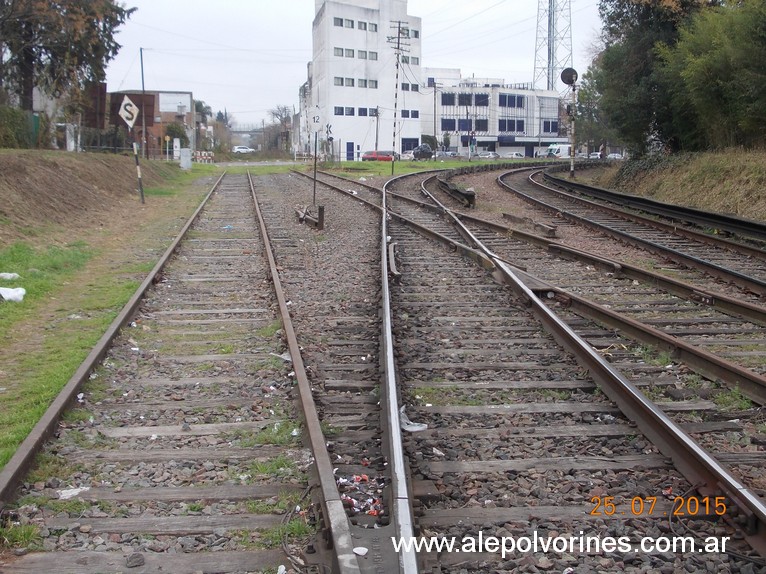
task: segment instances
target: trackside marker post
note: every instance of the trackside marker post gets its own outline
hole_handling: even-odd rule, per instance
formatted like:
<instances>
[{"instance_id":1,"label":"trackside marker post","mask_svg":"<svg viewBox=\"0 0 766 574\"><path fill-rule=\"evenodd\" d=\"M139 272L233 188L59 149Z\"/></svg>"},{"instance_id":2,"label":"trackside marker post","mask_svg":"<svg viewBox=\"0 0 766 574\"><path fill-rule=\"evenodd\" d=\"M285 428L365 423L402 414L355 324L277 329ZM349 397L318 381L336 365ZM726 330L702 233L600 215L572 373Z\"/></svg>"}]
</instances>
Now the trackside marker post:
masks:
<instances>
[{"instance_id":1,"label":"trackside marker post","mask_svg":"<svg viewBox=\"0 0 766 574\"><path fill-rule=\"evenodd\" d=\"M131 101L127 95L125 96L118 113L125 122L129 129L133 129L136 120L140 112L139 108ZM133 147L136 164L140 197L141 203L145 203L139 159L138 148L138 144L134 141ZM145 140L145 133L143 137Z\"/></svg>"},{"instance_id":2,"label":"trackside marker post","mask_svg":"<svg viewBox=\"0 0 766 574\"><path fill-rule=\"evenodd\" d=\"M138 143L134 142L133 145L134 154L136 163L138 182L140 198L141 203L143 204L145 203L144 196L144 192L142 184L142 179L140 165L139 160Z\"/></svg>"}]
</instances>

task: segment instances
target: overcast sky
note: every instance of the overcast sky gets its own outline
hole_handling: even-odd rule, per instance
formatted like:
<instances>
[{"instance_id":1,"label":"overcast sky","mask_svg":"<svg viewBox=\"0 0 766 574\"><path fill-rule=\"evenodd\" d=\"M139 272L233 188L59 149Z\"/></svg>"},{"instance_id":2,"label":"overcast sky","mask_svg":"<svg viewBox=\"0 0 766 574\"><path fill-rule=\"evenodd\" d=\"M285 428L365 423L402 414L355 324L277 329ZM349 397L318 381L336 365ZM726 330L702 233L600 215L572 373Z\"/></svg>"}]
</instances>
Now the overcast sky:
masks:
<instances>
[{"instance_id":1,"label":"overcast sky","mask_svg":"<svg viewBox=\"0 0 766 574\"><path fill-rule=\"evenodd\" d=\"M260 124L262 120L269 121L268 110L280 105L298 106L298 89L306 80L306 66L311 58L314 0L119 0L126 6L138 9L118 33L117 40L123 47L107 69L108 91L141 89L140 49L143 48L144 85L147 90L193 92L194 99L203 100L216 113L225 109L238 125ZM532 82L534 69L538 0L408 0L408 14L422 18L422 65L428 67L460 68L464 76L502 78L508 83ZM596 0L571 0L574 65L581 77L589 65L600 29Z\"/></svg>"}]
</instances>

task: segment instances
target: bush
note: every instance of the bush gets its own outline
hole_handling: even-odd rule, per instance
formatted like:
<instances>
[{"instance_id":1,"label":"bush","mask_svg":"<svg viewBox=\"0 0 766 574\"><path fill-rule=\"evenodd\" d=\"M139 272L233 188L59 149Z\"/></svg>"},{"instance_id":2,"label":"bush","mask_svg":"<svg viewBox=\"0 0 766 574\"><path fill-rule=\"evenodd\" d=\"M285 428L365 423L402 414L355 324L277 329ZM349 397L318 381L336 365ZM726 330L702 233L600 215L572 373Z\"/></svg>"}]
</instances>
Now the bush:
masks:
<instances>
[{"instance_id":1,"label":"bush","mask_svg":"<svg viewBox=\"0 0 766 574\"><path fill-rule=\"evenodd\" d=\"M28 114L16 108L5 106L0 106L0 147L5 148L27 148L32 147L33 137L32 138L33 131L30 124L30 119Z\"/></svg>"}]
</instances>

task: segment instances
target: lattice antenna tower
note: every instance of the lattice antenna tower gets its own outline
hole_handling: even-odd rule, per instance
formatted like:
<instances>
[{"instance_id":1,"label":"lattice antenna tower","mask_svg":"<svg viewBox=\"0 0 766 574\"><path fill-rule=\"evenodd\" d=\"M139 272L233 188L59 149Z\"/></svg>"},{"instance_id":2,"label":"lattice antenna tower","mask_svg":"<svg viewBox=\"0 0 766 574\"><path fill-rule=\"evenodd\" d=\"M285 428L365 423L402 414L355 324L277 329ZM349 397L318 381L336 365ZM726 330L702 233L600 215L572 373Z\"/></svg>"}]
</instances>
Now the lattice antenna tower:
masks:
<instances>
[{"instance_id":1,"label":"lattice antenna tower","mask_svg":"<svg viewBox=\"0 0 766 574\"><path fill-rule=\"evenodd\" d=\"M534 77L534 88L539 89L556 90L562 69L573 66L571 19L571 0L538 0L538 9Z\"/></svg>"}]
</instances>

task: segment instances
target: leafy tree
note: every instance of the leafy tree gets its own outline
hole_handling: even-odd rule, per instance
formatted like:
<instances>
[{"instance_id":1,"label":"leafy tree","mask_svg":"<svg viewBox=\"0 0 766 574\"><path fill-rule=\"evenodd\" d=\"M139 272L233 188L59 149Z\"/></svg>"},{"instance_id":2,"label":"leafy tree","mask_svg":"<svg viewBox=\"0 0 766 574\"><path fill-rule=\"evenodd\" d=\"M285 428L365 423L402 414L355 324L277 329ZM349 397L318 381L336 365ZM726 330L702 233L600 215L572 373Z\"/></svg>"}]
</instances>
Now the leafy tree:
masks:
<instances>
[{"instance_id":1,"label":"leafy tree","mask_svg":"<svg viewBox=\"0 0 766 574\"><path fill-rule=\"evenodd\" d=\"M663 63L663 77L665 88L670 94L675 128L681 147L692 150L715 148L738 145L752 146L763 143L765 139L762 127L766 119L766 8L761 1L745 0L737 4L701 12L685 27L681 29L679 41L674 47L663 46L657 51Z\"/></svg>"},{"instance_id":2,"label":"leafy tree","mask_svg":"<svg viewBox=\"0 0 766 574\"><path fill-rule=\"evenodd\" d=\"M207 118L212 118L213 114L211 106L207 105L204 101L198 100L194 101L195 108L195 112L201 116L201 124L207 124Z\"/></svg>"},{"instance_id":3,"label":"leafy tree","mask_svg":"<svg viewBox=\"0 0 766 574\"><path fill-rule=\"evenodd\" d=\"M426 134L421 134L421 142L424 144L428 144L434 151L438 150L438 143L437 138L432 135Z\"/></svg>"},{"instance_id":4,"label":"leafy tree","mask_svg":"<svg viewBox=\"0 0 766 574\"><path fill-rule=\"evenodd\" d=\"M604 26L603 35L605 47L593 76L598 91L601 95L600 106L605 116L634 153L644 153L651 139L657 139L672 146L677 146L673 125L671 94L662 89L661 63L656 46L662 44L669 46L675 45L681 26L702 9L718 4L718 0L600 0L599 11Z\"/></svg>"},{"instance_id":5,"label":"leafy tree","mask_svg":"<svg viewBox=\"0 0 766 574\"><path fill-rule=\"evenodd\" d=\"M34 86L55 97L59 97L71 87L104 80L106 64L115 57L121 46L115 41L115 32L136 9L123 7L111 0L69 0L62 2L39 0L0 0L0 34L3 62L0 72L3 86L18 94L21 109L31 111Z\"/></svg>"},{"instance_id":6,"label":"leafy tree","mask_svg":"<svg viewBox=\"0 0 766 574\"><path fill-rule=\"evenodd\" d=\"M166 125L165 131L167 136L170 136L171 139L176 138L180 138L181 147L184 148L189 147L189 139L186 133L186 131L183 125L177 122L173 122Z\"/></svg>"},{"instance_id":7,"label":"leafy tree","mask_svg":"<svg viewBox=\"0 0 766 574\"><path fill-rule=\"evenodd\" d=\"M618 135L611 127L601 108L601 95L597 88L597 75L601 69L597 66L593 66L581 77L577 100L576 130L577 140L588 144L589 151L598 151L601 144L610 142L617 143L620 139Z\"/></svg>"}]
</instances>

